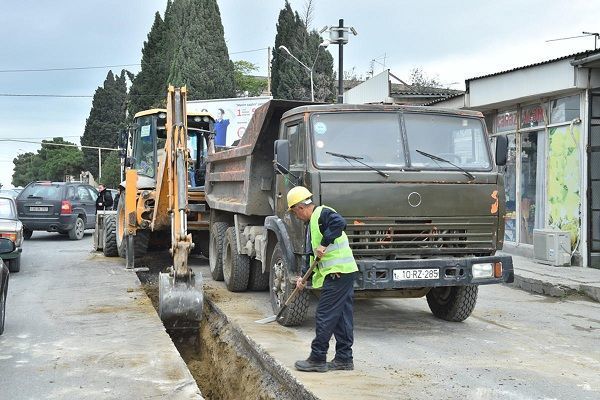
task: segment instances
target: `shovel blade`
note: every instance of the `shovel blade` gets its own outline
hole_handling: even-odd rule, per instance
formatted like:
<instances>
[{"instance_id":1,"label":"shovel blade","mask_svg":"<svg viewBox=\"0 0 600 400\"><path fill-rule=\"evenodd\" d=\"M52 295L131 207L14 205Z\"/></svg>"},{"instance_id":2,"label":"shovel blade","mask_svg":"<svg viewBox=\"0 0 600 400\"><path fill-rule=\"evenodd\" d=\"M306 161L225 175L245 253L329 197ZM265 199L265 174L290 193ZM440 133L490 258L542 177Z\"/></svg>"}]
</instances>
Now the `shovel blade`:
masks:
<instances>
[{"instance_id":1,"label":"shovel blade","mask_svg":"<svg viewBox=\"0 0 600 400\"><path fill-rule=\"evenodd\" d=\"M199 289L196 285L196 280L194 276L189 280L176 280L173 276L168 273L159 273L159 315L166 328L173 329L185 329L197 327L202 318L203 302L203 297L202 282L201 275L199 280L200 284Z\"/></svg>"},{"instance_id":2,"label":"shovel blade","mask_svg":"<svg viewBox=\"0 0 600 400\"><path fill-rule=\"evenodd\" d=\"M255 323L261 324L265 324L269 323L274 322L277 320L277 315L273 315L260 320L255 321Z\"/></svg>"}]
</instances>

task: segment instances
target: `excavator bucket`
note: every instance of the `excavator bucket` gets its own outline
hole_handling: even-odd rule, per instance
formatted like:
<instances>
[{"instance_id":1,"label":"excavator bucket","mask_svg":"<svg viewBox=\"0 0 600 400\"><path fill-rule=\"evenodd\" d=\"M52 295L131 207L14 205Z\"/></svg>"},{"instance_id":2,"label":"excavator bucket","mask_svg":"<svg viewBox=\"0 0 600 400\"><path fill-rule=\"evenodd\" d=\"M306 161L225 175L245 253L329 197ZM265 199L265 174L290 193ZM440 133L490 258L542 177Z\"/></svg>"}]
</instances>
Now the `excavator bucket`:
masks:
<instances>
[{"instance_id":1,"label":"excavator bucket","mask_svg":"<svg viewBox=\"0 0 600 400\"><path fill-rule=\"evenodd\" d=\"M159 275L159 315L166 328L171 329L193 329L197 327L202 318L203 304L202 278L200 273L191 276L186 279L175 279L172 273L161 273Z\"/></svg>"}]
</instances>

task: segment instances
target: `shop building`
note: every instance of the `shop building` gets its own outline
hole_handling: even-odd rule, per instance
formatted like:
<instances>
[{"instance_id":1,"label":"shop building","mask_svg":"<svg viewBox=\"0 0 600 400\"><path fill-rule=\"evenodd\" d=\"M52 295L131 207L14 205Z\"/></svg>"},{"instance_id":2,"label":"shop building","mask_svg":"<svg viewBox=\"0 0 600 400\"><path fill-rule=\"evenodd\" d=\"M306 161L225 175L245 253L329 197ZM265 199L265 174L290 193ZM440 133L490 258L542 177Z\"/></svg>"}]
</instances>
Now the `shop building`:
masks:
<instances>
[{"instance_id":1,"label":"shop building","mask_svg":"<svg viewBox=\"0 0 600 400\"><path fill-rule=\"evenodd\" d=\"M561 244L561 249L571 252L571 264L600 268L600 49L571 55L488 75L466 80L466 93L431 102L435 106L476 110L484 113L491 140L500 135L507 136L509 143L509 157L504 176L506 188L505 251L533 258L540 257L534 246L536 235L542 235L541 231L558 230L568 233L568 243ZM536 246L541 247L537 238Z\"/></svg>"}]
</instances>

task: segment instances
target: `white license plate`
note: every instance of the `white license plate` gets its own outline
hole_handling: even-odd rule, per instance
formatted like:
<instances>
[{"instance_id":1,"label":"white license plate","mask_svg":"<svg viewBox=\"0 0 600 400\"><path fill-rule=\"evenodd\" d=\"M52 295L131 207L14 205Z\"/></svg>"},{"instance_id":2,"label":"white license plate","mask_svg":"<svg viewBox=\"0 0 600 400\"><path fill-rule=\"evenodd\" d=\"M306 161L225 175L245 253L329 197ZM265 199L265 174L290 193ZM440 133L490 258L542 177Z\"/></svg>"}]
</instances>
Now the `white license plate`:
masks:
<instances>
[{"instance_id":1,"label":"white license plate","mask_svg":"<svg viewBox=\"0 0 600 400\"><path fill-rule=\"evenodd\" d=\"M41 207L31 206L33 207L29 207L29 210L33 212L46 212L48 211L48 207Z\"/></svg>"},{"instance_id":2,"label":"white license plate","mask_svg":"<svg viewBox=\"0 0 600 400\"><path fill-rule=\"evenodd\" d=\"M393 271L393 277L394 281L415 280L439 279L439 269L398 269Z\"/></svg>"}]
</instances>

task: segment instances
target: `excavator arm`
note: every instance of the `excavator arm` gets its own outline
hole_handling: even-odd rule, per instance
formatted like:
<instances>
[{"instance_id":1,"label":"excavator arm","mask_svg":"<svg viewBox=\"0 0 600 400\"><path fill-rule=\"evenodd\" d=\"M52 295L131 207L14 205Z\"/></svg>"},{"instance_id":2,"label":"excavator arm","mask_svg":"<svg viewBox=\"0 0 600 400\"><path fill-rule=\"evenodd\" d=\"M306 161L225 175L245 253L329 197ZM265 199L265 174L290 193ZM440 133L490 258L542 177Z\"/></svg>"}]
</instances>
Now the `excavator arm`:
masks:
<instances>
[{"instance_id":1,"label":"excavator arm","mask_svg":"<svg viewBox=\"0 0 600 400\"><path fill-rule=\"evenodd\" d=\"M190 324L200 322L202 315L203 295L201 277L198 279L199 287L196 286L197 276L188 265L188 257L193 247L192 236L187 230L188 194L188 164L186 102L186 88L175 88L171 85L168 90L167 103L167 114L165 151L158 170L153 222L169 219L171 230L171 252L173 263L166 271L159 274L159 315L168 328L189 328Z\"/></svg>"}]
</instances>

